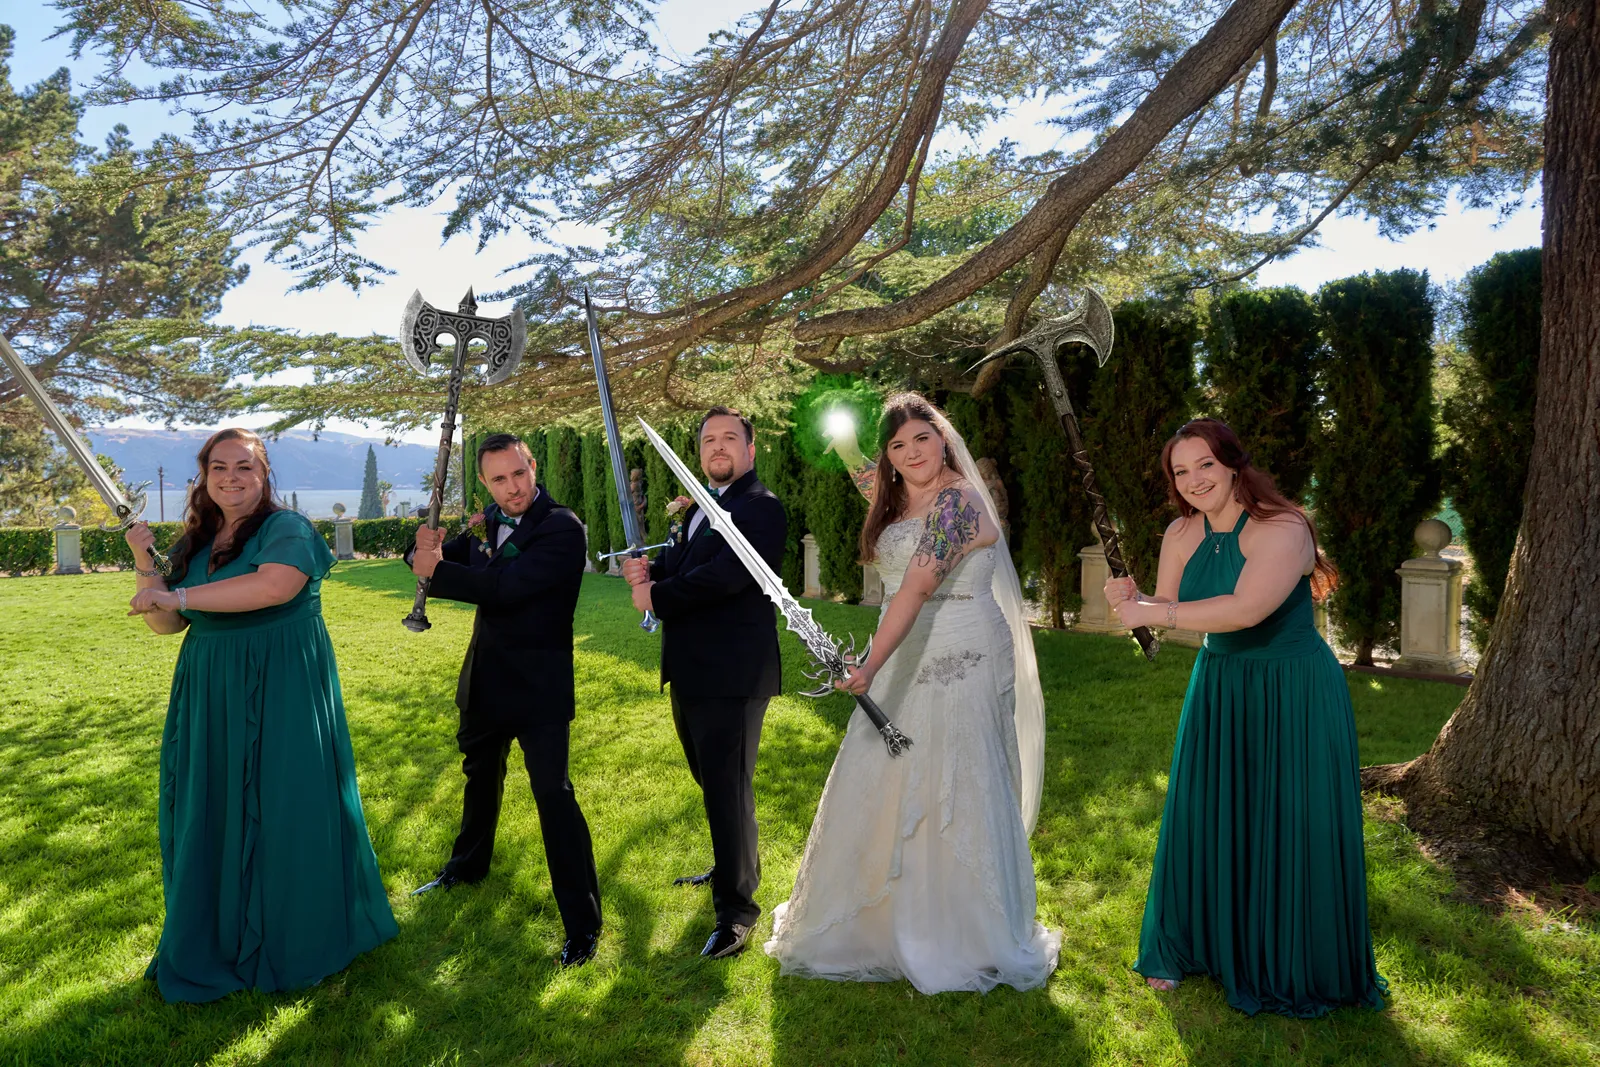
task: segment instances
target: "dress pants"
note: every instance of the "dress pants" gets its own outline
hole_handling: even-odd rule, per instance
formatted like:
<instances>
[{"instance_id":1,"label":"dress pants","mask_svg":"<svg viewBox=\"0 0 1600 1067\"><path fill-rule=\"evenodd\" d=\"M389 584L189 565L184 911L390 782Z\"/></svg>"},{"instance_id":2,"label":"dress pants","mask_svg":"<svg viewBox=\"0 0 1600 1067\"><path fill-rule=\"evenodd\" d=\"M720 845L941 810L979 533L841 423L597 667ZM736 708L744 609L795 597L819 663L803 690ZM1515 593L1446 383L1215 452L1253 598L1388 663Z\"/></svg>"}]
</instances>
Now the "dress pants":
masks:
<instances>
[{"instance_id":1,"label":"dress pants","mask_svg":"<svg viewBox=\"0 0 1600 1067\"><path fill-rule=\"evenodd\" d=\"M769 698L679 696L674 685L671 696L673 718L693 778L701 788L711 836L715 869L712 876L713 906L718 923L754 924L761 911L753 899L761 878L753 784L759 738Z\"/></svg>"},{"instance_id":2,"label":"dress pants","mask_svg":"<svg viewBox=\"0 0 1600 1067\"><path fill-rule=\"evenodd\" d=\"M554 896L568 937L578 937L598 931L601 926L601 901L590 833L568 776L569 723L565 721L527 724L481 723L464 713L457 737L466 780L461 828L444 871L466 882L475 882L488 875L503 795L512 739L520 743L536 804Z\"/></svg>"}]
</instances>

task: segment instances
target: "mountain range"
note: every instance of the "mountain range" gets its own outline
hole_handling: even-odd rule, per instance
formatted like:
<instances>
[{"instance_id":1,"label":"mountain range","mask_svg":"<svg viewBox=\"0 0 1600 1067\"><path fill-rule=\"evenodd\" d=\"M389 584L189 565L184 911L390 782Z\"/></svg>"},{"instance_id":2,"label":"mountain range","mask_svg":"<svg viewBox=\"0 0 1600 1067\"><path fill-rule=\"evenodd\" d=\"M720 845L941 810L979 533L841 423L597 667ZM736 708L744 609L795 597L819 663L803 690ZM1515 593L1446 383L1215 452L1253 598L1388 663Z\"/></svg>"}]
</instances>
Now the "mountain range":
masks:
<instances>
[{"instance_id":1,"label":"mountain range","mask_svg":"<svg viewBox=\"0 0 1600 1067\"><path fill-rule=\"evenodd\" d=\"M434 467L437 448L415 444L385 444L382 439L327 431L314 436L309 431L289 431L266 443L274 477L280 493L310 489L360 490L368 445L375 450L380 478L403 490L418 487ZM212 431L200 429L171 430L104 427L85 431L94 450L111 458L123 470L125 482L155 482L158 468L164 468L162 478L169 489L181 489L196 472L196 455Z\"/></svg>"}]
</instances>

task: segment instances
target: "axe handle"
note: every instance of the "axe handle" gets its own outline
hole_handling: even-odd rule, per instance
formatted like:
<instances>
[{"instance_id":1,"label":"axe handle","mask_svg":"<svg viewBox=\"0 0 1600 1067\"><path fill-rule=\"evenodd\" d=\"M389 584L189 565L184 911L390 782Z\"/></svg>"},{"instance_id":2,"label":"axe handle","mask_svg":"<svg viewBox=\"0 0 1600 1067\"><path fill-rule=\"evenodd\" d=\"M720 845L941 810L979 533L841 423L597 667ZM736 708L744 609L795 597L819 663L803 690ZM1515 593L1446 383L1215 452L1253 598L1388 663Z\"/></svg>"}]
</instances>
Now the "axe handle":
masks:
<instances>
[{"instance_id":1,"label":"axe handle","mask_svg":"<svg viewBox=\"0 0 1600 1067\"><path fill-rule=\"evenodd\" d=\"M432 530L438 530L443 495L464 374L464 364L467 346L459 340L454 346L454 354L448 383L447 402L441 426L441 438L437 455L426 527ZM403 621L404 625L414 632L421 632L431 627L425 611L431 580L419 576L412 611Z\"/></svg>"},{"instance_id":2,"label":"axe handle","mask_svg":"<svg viewBox=\"0 0 1600 1067\"><path fill-rule=\"evenodd\" d=\"M1129 572L1121 556L1119 536L1110 520L1105 498L1098 490L1094 468L1089 458L1080 427L1053 353L1040 359L1049 396L1067 438L1072 459L1081 474L1081 481L1091 501L1094 528L1105 552L1108 566L1113 577L1127 577ZM1140 626L1131 630L1148 661L1153 661L1159 649L1159 642L1148 627Z\"/></svg>"}]
</instances>

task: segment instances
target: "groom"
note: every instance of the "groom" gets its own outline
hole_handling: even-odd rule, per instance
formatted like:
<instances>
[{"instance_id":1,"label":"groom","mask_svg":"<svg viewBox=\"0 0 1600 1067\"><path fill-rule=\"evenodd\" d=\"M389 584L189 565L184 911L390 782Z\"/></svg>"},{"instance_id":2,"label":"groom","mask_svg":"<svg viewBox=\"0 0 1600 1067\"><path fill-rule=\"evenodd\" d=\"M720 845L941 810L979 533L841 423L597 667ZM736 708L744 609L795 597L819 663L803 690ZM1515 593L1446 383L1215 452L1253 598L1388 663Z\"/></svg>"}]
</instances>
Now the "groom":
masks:
<instances>
[{"instance_id":1,"label":"groom","mask_svg":"<svg viewBox=\"0 0 1600 1067\"><path fill-rule=\"evenodd\" d=\"M700 955L715 959L733 956L744 950L760 911L753 898L761 878L752 779L767 701L781 690L775 610L730 547L696 507L689 508L677 539L653 562L633 558L622 564L638 610L653 610L663 623L660 682L671 685L671 708L691 774L701 788L712 841L714 866L704 875L678 880L698 885L710 880L716 924ZM750 421L731 408L718 406L708 410L699 427L699 460L710 489L749 542L776 571L781 565L786 535L786 517L781 503L755 476L753 433Z\"/></svg>"},{"instance_id":2,"label":"groom","mask_svg":"<svg viewBox=\"0 0 1600 1067\"><path fill-rule=\"evenodd\" d=\"M449 860L436 878L415 893L482 881L490 867L512 739L519 741L535 799L554 896L567 936L558 962L565 967L581 965L593 957L601 928L600 895L589 830L568 777L569 730L574 715L573 620L585 563L585 535L578 518L535 483L536 465L524 441L508 433L486 437L477 450L479 477L496 503L486 510L486 540L480 543L467 532L445 543L442 532L420 528L411 562L415 575L431 579L430 596L478 605L456 693L461 720L457 736L465 779L463 820Z\"/></svg>"}]
</instances>

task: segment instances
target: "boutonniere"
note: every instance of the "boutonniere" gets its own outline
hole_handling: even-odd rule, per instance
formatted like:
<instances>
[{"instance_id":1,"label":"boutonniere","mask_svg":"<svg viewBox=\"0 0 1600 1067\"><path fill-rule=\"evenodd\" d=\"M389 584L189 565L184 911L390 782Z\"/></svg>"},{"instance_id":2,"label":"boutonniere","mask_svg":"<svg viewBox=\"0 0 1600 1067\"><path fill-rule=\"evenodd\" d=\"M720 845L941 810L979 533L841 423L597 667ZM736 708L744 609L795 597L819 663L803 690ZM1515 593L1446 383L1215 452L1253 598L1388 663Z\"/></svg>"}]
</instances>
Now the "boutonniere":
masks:
<instances>
[{"instance_id":1,"label":"boutonniere","mask_svg":"<svg viewBox=\"0 0 1600 1067\"><path fill-rule=\"evenodd\" d=\"M466 527L468 532L479 541L478 549L485 554L490 554L491 550L487 542L486 521L485 512L481 510L472 514L466 521Z\"/></svg>"},{"instance_id":2,"label":"boutonniere","mask_svg":"<svg viewBox=\"0 0 1600 1067\"><path fill-rule=\"evenodd\" d=\"M691 499L685 496L677 496L666 505L665 511L670 520L668 535L669 539L674 541L678 540L683 524L683 515L692 504Z\"/></svg>"}]
</instances>

